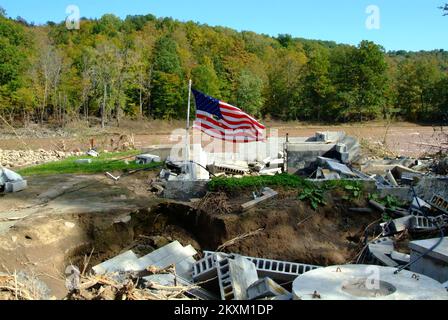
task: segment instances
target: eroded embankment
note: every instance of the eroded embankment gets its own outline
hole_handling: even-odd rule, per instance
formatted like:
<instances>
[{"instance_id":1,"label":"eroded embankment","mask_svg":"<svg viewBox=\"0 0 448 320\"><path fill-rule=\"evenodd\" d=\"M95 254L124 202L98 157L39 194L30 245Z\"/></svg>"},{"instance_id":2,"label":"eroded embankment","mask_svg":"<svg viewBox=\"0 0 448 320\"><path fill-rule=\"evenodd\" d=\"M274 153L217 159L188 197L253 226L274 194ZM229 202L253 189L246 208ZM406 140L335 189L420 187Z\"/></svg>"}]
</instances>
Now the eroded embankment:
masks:
<instances>
[{"instance_id":1,"label":"eroded embankment","mask_svg":"<svg viewBox=\"0 0 448 320\"><path fill-rule=\"evenodd\" d=\"M341 264L350 262L360 250L359 241L366 227L381 216L377 214L356 214L348 212L346 203L337 194L329 195L325 206L313 211L308 204L297 199L297 192L280 191L279 198L268 201L245 213L237 212L225 215L195 209L195 204L164 201L150 209L142 209L122 214L79 214L55 216L51 215L28 218L18 224L5 235L0 238L0 256L2 268L6 271L21 270L35 274L48 285L56 297L61 298L66 294L64 270L70 264L77 265L82 272L88 260L86 271L92 266L129 249L140 255L144 255L176 239L184 245L191 244L198 250L216 250L218 246L229 240L258 229L264 229L255 235L238 241L227 247L225 251L252 256L321 265ZM236 208L251 197L250 192L228 197L229 207Z\"/></svg>"}]
</instances>

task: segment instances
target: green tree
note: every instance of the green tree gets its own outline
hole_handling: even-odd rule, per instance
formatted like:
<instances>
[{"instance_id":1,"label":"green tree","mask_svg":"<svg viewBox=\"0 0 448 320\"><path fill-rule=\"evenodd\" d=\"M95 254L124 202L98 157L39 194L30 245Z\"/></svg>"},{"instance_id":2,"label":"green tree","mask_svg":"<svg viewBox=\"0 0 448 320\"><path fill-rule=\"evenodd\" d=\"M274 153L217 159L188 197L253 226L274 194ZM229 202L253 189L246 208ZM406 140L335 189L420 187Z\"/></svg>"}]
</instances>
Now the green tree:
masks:
<instances>
[{"instance_id":1,"label":"green tree","mask_svg":"<svg viewBox=\"0 0 448 320\"><path fill-rule=\"evenodd\" d=\"M432 100L433 100L434 87L441 77L441 73L434 60L422 59L411 59L403 61L399 66L397 77L398 84L397 87L398 92L397 101L397 106L401 109L402 115L411 121L430 119L433 104Z\"/></svg>"},{"instance_id":2,"label":"green tree","mask_svg":"<svg viewBox=\"0 0 448 320\"><path fill-rule=\"evenodd\" d=\"M195 67L192 71L192 76L194 87L199 90L209 95L217 98L221 98L220 89L220 82L218 77L214 69L213 63L209 57L205 57L203 63Z\"/></svg>"},{"instance_id":3,"label":"green tree","mask_svg":"<svg viewBox=\"0 0 448 320\"><path fill-rule=\"evenodd\" d=\"M365 117L369 120L376 118L381 112L385 103L385 94L387 83L387 65L385 61L384 49L370 41L363 41L358 47L356 58L357 66L356 65L358 78L357 107L360 121L363 121Z\"/></svg>"},{"instance_id":4,"label":"green tree","mask_svg":"<svg viewBox=\"0 0 448 320\"><path fill-rule=\"evenodd\" d=\"M294 50L289 50L283 49L278 52L272 63L272 65L268 73L269 83L266 104L263 110L263 115L269 115L275 118L285 120L296 120L299 118L301 101L301 94L303 83L302 78L303 70L307 62L307 58L301 47Z\"/></svg>"},{"instance_id":5,"label":"green tree","mask_svg":"<svg viewBox=\"0 0 448 320\"><path fill-rule=\"evenodd\" d=\"M434 87L434 107L435 109L433 114L434 120L441 121L445 123L448 121L448 76L445 75L440 81L438 81Z\"/></svg>"},{"instance_id":6,"label":"green tree","mask_svg":"<svg viewBox=\"0 0 448 320\"><path fill-rule=\"evenodd\" d=\"M261 109L264 104L263 89L264 85L262 80L249 71L247 70L243 70L238 80L237 95L237 103L238 107L253 116L258 117L261 115Z\"/></svg>"},{"instance_id":7,"label":"green tree","mask_svg":"<svg viewBox=\"0 0 448 320\"><path fill-rule=\"evenodd\" d=\"M182 70L179 56L177 50L177 43L169 36L164 36L157 42L155 47L154 74L154 79L152 85L151 103L152 115L157 118L170 119L184 117L182 106L184 100L183 95L183 89L184 83L182 80Z\"/></svg>"},{"instance_id":8,"label":"green tree","mask_svg":"<svg viewBox=\"0 0 448 320\"><path fill-rule=\"evenodd\" d=\"M154 70L156 71L180 75L182 70L181 69L180 59L177 50L177 45L175 41L169 36L165 36L160 38L155 47L155 51Z\"/></svg>"},{"instance_id":9,"label":"green tree","mask_svg":"<svg viewBox=\"0 0 448 320\"><path fill-rule=\"evenodd\" d=\"M373 119L379 115L384 107L385 103L385 94L387 86L387 66L384 56L384 51L380 46L368 41L362 41L358 47L346 46L342 46L333 50L331 60L331 76L336 92L335 96L336 100L331 111L338 119L349 120L358 120L360 121Z\"/></svg>"},{"instance_id":10,"label":"green tree","mask_svg":"<svg viewBox=\"0 0 448 320\"><path fill-rule=\"evenodd\" d=\"M322 47L315 47L309 54L309 60L305 68L304 87L304 100L305 98L304 109L302 115L305 119L321 121L323 115L327 116L326 108L333 90L329 72L330 72L330 63L328 51ZM327 120L331 119L331 114L329 114Z\"/></svg>"}]
</instances>

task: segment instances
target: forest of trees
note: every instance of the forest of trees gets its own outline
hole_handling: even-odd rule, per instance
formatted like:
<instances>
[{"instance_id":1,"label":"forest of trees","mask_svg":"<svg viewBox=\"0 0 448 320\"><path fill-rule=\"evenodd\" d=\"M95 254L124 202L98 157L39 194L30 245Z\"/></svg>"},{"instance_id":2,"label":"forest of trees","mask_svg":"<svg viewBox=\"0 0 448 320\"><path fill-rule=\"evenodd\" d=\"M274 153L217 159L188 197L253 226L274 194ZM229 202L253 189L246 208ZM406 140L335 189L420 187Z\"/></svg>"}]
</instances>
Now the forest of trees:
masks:
<instances>
[{"instance_id":1,"label":"forest of trees","mask_svg":"<svg viewBox=\"0 0 448 320\"><path fill-rule=\"evenodd\" d=\"M188 79L193 79L194 88L238 106L256 117L272 119L334 122L365 121L375 119L402 119L412 121L442 121L448 114L448 52L443 50L427 52L386 52L381 46L366 40L355 46L295 38L285 34L275 38L250 32L239 32L223 27L212 27L191 22L182 23L169 18L161 19L152 15L130 16L123 20L109 13L96 20L82 19L80 30L68 30L64 23L49 22L41 26L31 25L21 18L9 19L3 9L0 13L0 115L8 121L16 123L51 123L62 125L74 119L101 119L101 125L115 124L125 117L131 118L176 119L186 117L187 91Z\"/></svg>"}]
</instances>

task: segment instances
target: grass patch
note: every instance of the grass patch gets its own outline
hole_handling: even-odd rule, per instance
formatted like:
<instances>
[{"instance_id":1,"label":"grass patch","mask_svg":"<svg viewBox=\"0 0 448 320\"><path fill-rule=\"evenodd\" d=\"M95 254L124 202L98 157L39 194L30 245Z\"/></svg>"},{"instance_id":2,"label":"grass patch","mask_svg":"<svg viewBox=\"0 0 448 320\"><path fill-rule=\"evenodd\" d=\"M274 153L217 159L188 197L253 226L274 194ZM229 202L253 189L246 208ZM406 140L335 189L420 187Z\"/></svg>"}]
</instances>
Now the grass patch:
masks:
<instances>
[{"instance_id":1,"label":"grass patch","mask_svg":"<svg viewBox=\"0 0 448 320\"><path fill-rule=\"evenodd\" d=\"M17 172L23 176L46 175L59 174L91 174L117 171L138 170L136 169L155 168L160 167L161 163L154 163L147 165L138 165L133 161L132 157L141 153L142 152L135 150L131 151L116 153L103 153L97 158L93 158L88 156L70 157L63 160L43 164L25 168L17 171ZM93 163L87 164L78 164L74 162L79 159L91 159ZM124 161L126 157L130 157L128 165Z\"/></svg>"},{"instance_id":2,"label":"grass patch","mask_svg":"<svg viewBox=\"0 0 448 320\"><path fill-rule=\"evenodd\" d=\"M298 191L298 200L308 202L315 211L320 205L327 205L324 199L326 193L337 189L345 193L344 200L352 200L359 199L363 194L363 184L357 181L341 180L326 181L321 183L314 183L298 176L285 173L273 176L253 176L244 177L239 179L235 178L224 178L220 177L212 179L208 185L209 190L214 192L221 191L231 193L237 193L247 189L255 189L259 190L263 187L276 187L288 189L294 189Z\"/></svg>"},{"instance_id":3,"label":"grass patch","mask_svg":"<svg viewBox=\"0 0 448 320\"><path fill-rule=\"evenodd\" d=\"M249 188L272 187L299 188L311 184L311 183L300 177L294 175L286 174L279 174L281 175L269 176L252 176L244 177L239 179L235 178L221 178L223 177L214 178L209 182L208 186L209 190L214 192L221 191L228 192L241 191Z\"/></svg>"}]
</instances>

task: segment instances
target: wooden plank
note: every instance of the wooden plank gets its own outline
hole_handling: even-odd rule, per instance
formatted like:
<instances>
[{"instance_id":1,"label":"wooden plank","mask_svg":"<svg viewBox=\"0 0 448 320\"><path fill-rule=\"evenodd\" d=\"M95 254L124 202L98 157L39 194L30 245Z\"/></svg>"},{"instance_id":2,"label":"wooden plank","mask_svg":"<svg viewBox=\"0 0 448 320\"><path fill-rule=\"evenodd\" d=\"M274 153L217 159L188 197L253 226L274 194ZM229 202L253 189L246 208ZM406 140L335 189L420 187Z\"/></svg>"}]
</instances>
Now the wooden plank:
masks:
<instances>
[{"instance_id":1,"label":"wooden plank","mask_svg":"<svg viewBox=\"0 0 448 320\"><path fill-rule=\"evenodd\" d=\"M278 194L277 192L269 188L265 188L265 192L263 192L263 196L260 197L254 200L248 202L241 205L241 210L244 211L248 210L256 206L260 203L268 200L277 196Z\"/></svg>"}]
</instances>

